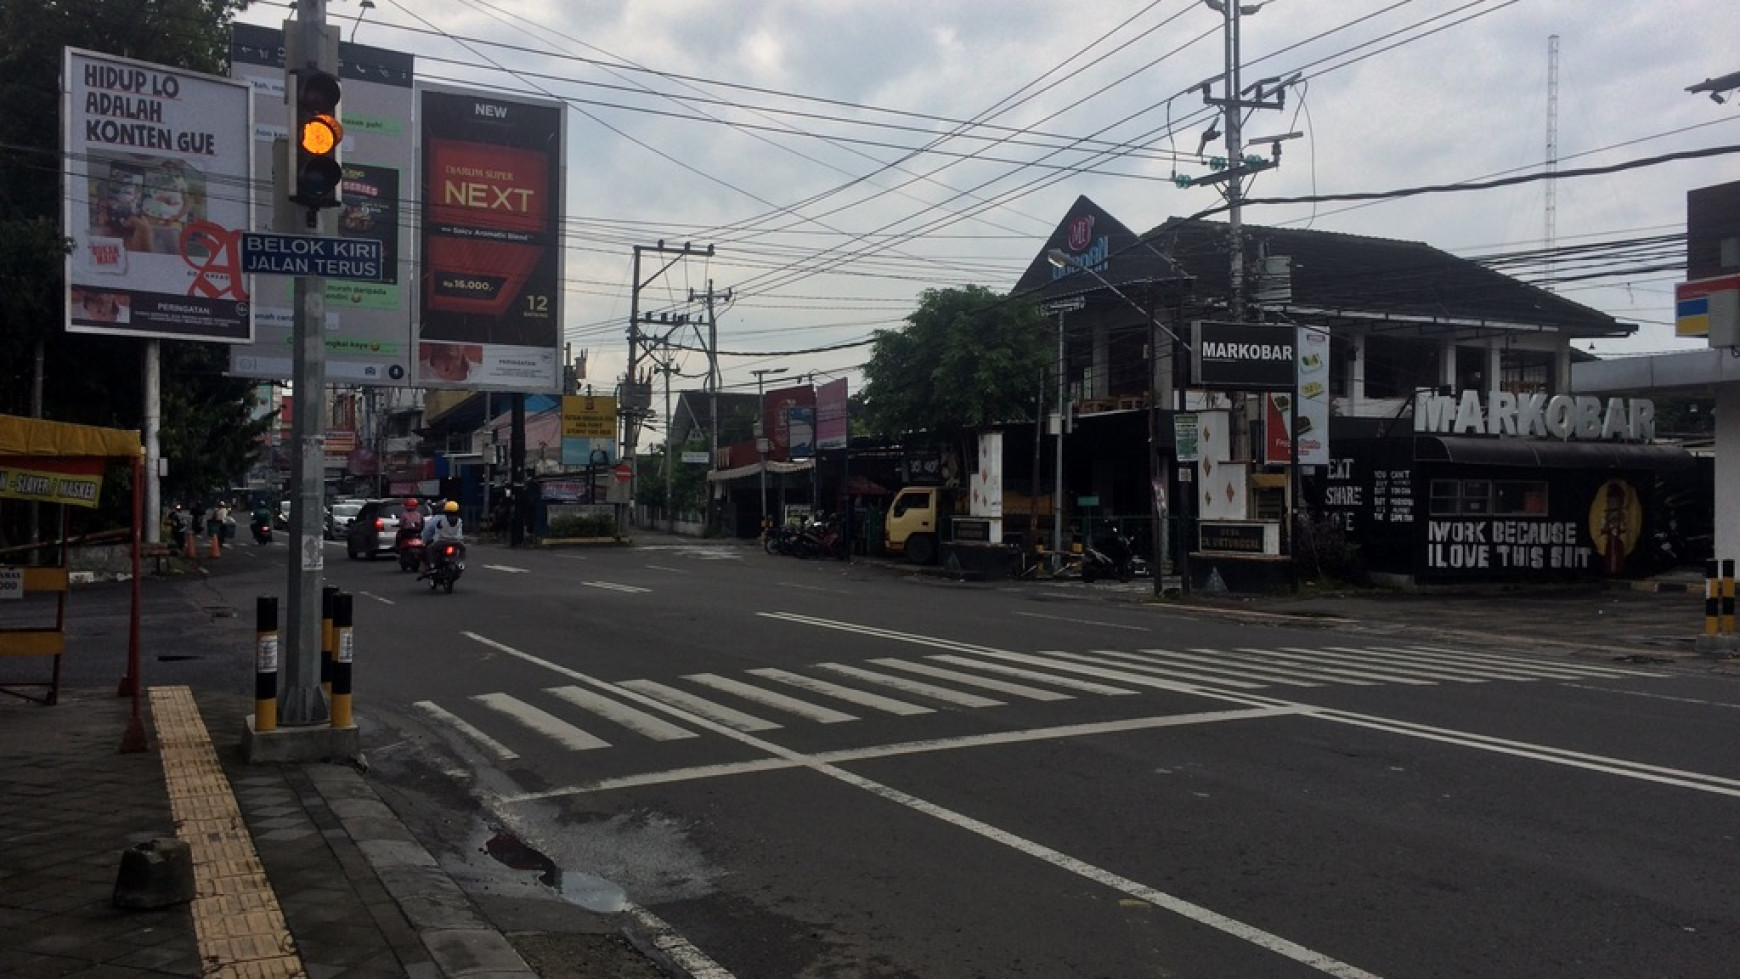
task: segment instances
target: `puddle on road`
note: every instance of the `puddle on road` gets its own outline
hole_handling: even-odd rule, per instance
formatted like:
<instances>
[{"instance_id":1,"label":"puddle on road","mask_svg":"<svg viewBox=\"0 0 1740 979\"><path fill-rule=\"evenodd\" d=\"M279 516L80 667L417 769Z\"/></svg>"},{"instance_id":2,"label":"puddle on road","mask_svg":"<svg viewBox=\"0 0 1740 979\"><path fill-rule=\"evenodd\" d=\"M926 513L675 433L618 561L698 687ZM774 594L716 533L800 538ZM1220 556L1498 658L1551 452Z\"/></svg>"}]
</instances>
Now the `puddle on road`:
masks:
<instances>
[{"instance_id":1,"label":"puddle on road","mask_svg":"<svg viewBox=\"0 0 1740 979\"><path fill-rule=\"evenodd\" d=\"M499 832L485 843L485 851L497 861L512 869L537 872L539 881L552 889L565 900L597 913L617 913L626 906L626 895L620 887L605 879L579 871L564 871L544 855L509 833Z\"/></svg>"}]
</instances>

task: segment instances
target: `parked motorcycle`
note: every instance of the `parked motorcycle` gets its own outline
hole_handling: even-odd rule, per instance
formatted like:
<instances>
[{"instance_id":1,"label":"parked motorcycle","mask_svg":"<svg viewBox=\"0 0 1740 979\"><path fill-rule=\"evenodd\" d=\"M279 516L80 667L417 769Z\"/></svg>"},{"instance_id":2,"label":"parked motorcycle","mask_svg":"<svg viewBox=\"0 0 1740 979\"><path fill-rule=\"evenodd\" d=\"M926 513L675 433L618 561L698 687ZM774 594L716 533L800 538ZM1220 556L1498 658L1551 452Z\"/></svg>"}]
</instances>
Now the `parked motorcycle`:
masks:
<instances>
[{"instance_id":1,"label":"parked motorcycle","mask_svg":"<svg viewBox=\"0 0 1740 979\"><path fill-rule=\"evenodd\" d=\"M443 590L448 593L452 593L454 584L464 571L466 550L464 543L457 541L436 541L429 548L430 569L420 574L418 580L428 580L432 591Z\"/></svg>"},{"instance_id":2,"label":"parked motorcycle","mask_svg":"<svg viewBox=\"0 0 1740 979\"><path fill-rule=\"evenodd\" d=\"M416 571L422 566L424 549L420 534L417 530L401 527L395 537L395 550L398 556L398 563L401 571Z\"/></svg>"},{"instance_id":3,"label":"parked motorcycle","mask_svg":"<svg viewBox=\"0 0 1740 979\"><path fill-rule=\"evenodd\" d=\"M1095 534L1083 550L1081 573L1082 581L1090 583L1103 576L1115 577L1121 582L1128 582L1136 571L1136 560L1129 539L1114 526L1103 529Z\"/></svg>"}]
</instances>

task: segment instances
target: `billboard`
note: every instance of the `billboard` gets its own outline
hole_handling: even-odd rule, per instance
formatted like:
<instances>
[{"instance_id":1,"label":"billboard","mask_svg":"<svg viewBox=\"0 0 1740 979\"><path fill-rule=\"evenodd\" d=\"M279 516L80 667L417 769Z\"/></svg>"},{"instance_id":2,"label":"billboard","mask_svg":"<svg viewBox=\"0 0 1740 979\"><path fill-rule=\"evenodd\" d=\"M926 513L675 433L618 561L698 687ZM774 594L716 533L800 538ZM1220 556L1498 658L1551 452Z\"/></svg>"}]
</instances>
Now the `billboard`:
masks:
<instances>
[{"instance_id":1,"label":"billboard","mask_svg":"<svg viewBox=\"0 0 1740 979\"><path fill-rule=\"evenodd\" d=\"M606 466L615 462L617 416L617 399L609 396L576 395L561 397L562 434L561 445L561 462L567 467Z\"/></svg>"},{"instance_id":2,"label":"billboard","mask_svg":"<svg viewBox=\"0 0 1740 979\"><path fill-rule=\"evenodd\" d=\"M564 110L562 103L419 85L421 269L415 382L421 386L551 393L558 390L561 334Z\"/></svg>"},{"instance_id":3,"label":"billboard","mask_svg":"<svg viewBox=\"0 0 1740 979\"><path fill-rule=\"evenodd\" d=\"M325 374L331 383L407 385L413 362L411 336L415 273L409 199L415 193L412 120L414 58L408 54L340 41L338 72L344 89L340 109L345 138L340 148L343 176L338 236L380 242L385 276L379 281L326 279ZM231 39L231 76L247 84L253 93L256 186L273 186L274 141L288 137L283 38L280 29L237 23ZM252 280L256 342L231 348L231 374L266 379L290 378L294 370L292 277L259 275ZM272 228L274 202L264 194L255 211L256 227ZM279 230L306 232L300 227Z\"/></svg>"},{"instance_id":4,"label":"billboard","mask_svg":"<svg viewBox=\"0 0 1740 979\"><path fill-rule=\"evenodd\" d=\"M67 169L62 230L73 242L64 267L67 285L66 328L72 332L200 340L235 343L252 339L246 280L240 273L239 236L251 226L250 105L247 87L227 80L67 47L63 55L62 149Z\"/></svg>"},{"instance_id":5,"label":"billboard","mask_svg":"<svg viewBox=\"0 0 1740 979\"><path fill-rule=\"evenodd\" d=\"M816 447L821 450L847 449L849 436L849 412L847 379L841 378L822 384L816 388Z\"/></svg>"}]
</instances>

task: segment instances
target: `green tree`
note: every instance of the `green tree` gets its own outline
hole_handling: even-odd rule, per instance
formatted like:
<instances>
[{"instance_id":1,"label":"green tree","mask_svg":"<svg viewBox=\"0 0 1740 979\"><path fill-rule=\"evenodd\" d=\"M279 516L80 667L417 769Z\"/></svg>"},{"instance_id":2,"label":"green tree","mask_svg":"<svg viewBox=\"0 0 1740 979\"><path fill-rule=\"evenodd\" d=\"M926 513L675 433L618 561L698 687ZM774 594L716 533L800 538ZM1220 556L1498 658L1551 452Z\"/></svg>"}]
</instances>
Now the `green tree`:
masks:
<instances>
[{"instance_id":1,"label":"green tree","mask_svg":"<svg viewBox=\"0 0 1740 979\"><path fill-rule=\"evenodd\" d=\"M0 142L8 151L0 156L0 413L30 414L40 361L43 416L51 419L132 428L141 425L141 340L65 332L63 258L68 244L61 233L62 173L59 76L65 47L77 47L192 71L219 74L225 70L230 23L247 0L0 0ZM258 440L269 420L250 421L247 382L222 376L226 350L218 345L164 340L162 440L171 465L171 485L190 491L219 489L241 474L257 452Z\"/></svg>"},{"instance_id":2,"label":"green tree","mask_svg":"<svg viewBox=\"0 0 1740 979\"><path fill-rule=\"evenodd\" d=\"M966 435L987 425L1033 418L1035 378L1051 365L1048 325L1038 308L979 286L925 290L918 307L899 330L876 331L865 375L862 403L868 431L888 439L922 431L957 448L967 459Z\"/></svg>"}]
</instances>

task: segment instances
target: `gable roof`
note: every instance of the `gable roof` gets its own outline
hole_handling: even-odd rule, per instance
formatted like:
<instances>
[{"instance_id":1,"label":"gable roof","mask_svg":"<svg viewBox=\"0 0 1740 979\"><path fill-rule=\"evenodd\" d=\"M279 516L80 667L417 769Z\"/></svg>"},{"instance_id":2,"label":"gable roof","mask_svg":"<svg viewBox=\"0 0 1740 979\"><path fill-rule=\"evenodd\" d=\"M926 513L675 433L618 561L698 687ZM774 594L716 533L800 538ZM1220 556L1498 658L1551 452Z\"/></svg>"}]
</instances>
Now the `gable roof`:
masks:
<instances>
[{"instance_id":1,"label":"gable roof","mask_svg":"<svg viewBox=\"0 0 1740 979\"><path fill-rule=\"evenodd\" d=\"M1550 330L1574 337L1627 336L1637 328L1591 308L1419 242L1320 231L1243 225L1241 231L1252 272L1246 282L1246 299L1255 307L1323 321L1361 321L1374 324L1487 326L1497 329L1533 328ZM1201 304L1229 294L1228 225L1222 222L1172 218L1141 236L1144 243L1170 257L1196 277L1195 298ZM1286 257L1291 273L1264 276L1264 257Z\"/></svg>"}]
</instances>

